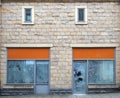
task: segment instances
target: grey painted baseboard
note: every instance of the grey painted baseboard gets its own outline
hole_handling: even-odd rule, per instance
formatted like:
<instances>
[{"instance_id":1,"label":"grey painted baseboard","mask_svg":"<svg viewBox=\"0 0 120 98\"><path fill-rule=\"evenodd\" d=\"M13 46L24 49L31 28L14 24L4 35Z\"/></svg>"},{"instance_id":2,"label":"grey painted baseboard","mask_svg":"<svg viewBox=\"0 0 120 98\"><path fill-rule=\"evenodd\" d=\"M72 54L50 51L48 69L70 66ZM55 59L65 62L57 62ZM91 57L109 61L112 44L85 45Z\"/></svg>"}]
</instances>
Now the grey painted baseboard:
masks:
<instances>
[{"instance_id":1,"label":"grey painted baseboard","mask_svg":"<svg viewBox=\"0 0 120 98\"><path fill-rule=\"evenodd\" d=\"M4 89L0 89L0 96L12 96L16 95L20 96L23 95L33 95L34 93L34 89L32 88L26 88L28 89L20 88L14 89L8 88L6 89L5 87ZM99 93L113 93L120 92L120 88L90 88L92 89L88 89L88 94ZM49 95L50 94L72 94L72 89L50 89Z\"/></svg>"}]
</instances>

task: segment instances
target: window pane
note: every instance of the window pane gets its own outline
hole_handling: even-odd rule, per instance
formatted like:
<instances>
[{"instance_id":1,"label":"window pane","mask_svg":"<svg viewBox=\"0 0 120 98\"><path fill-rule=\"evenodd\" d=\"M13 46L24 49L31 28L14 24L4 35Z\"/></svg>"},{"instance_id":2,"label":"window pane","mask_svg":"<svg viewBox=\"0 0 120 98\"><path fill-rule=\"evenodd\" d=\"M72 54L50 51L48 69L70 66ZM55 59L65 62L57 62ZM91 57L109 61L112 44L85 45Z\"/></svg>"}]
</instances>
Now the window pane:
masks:
<instances>
[{"instance_id":1,"label":"window pane","mask_svg":"<svg viewBox=\"0 0 120 98\"><path fill-rule=\"evenodd\" d=\"M114 77L113 79L114 75L114 68L113 64L114 66L113 61L103 61L103 65L100 67L100 71L101 75L100 76L100 80L103 80L100 82L109 83L113 83L114 81Z\"/></svg>"},{"instance_id":2,"label":"window pane","mask_svg":"<svg viewBox=\"0 0 120 98\"><path fill-rule=\"evenodd\" d=\"M82 92L86 91L86 70L87 60L83 60L79 61L74 61L73 66L73 73L74 71L73 75L74 73L74 79L73 77L74 81L73 79L74 85L74 90L77 92Z\"/></svg>"},{"instance_id":3,"label":"window pane","mask_svg":"<svg viewBox=\"0 0 120 98\"><path fill-rule=\"evenodd\" d=\"M34 81L34 71L35 61L26 61L26 65L24 67L24 72L23 70L24 77L25 78L23 78L25 83L33 83Z\"/></svg>"},{"instance_id":4,"label":"window pane","mask_svg":"<svg viewBox=\"0 0 120 98\"><path fill-rule=\"evenodd\" d=\"M37 83L48 83L49 78L48 77L49 73L48 72L48 68L49 62L47 61L37 61L36 64L36 68L37 66L36 71L36 75L37 73L36 79Z\"/></svg>"},{"instance_id":5,"label":"window pane","mask_svg":"<svg viewBox=\"0 0 120 98\"><path fill-rule=\"evenodd\" d=\"M91 83L98 83L99 81L99 68L102 64L102 61L89 61L88 64L88 82Z\"/></svg>"},{"instance_id":6,"label":"window pane","mask_svg":"<svg viewBox=\"0 0 120 98\"><path fill-rule=\"evenodd\" d=\"M27 62L25 61L20 61L16 60L18 61L8 61L8 80L7 78L8 83L33 83L33 72L34 74L33 70L34 71L33 67L34 67L32 63L28 61Z\"/></svg>"},{"instance_id":7,"label":"window pane","mask_svg":"<svg viewBox=\"0 0 120 98\"><path fill-rule=\"evenodd\" d=\"M79 10L78 8L78 21L84 21L84 8L80 8Z\"/></svg>"},{"instance_id":8,"label":"window pane","mask_svg":"<svg viewBox=\"0 0 120 98\"><path fill-rule=\"evenodd\" d=\"M106 61L101 61L91 60L93 61L89 61L88 64L88 82L91 83L97 83L99 84L104 83L102 84L106 83L105 84L109 83L113 83L114 81L114 66L113 61L110 60Z\"/></svg>"},{"instance_id":9,"label":"window pane","mask_svg":"<svg viewBox=\"0 0 120 98\"><path fill-rule=\"evenodd\" d=\"M32 21L32 17L31 12L33 10L29 9L25 9L25 21L30 22Z\"/></svg>"}]
</instances>

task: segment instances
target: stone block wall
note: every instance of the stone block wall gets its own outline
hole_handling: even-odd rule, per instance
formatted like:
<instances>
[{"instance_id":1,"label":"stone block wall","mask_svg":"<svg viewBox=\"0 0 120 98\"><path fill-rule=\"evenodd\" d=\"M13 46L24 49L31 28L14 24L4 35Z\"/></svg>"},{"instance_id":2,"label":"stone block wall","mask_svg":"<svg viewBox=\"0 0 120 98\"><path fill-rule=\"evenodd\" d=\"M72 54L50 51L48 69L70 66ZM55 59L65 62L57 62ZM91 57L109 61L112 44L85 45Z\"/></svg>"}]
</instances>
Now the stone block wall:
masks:
<instances>
[{"instance_id":1,"label":"stone block wall","mask_svg":"<svg viewBox=\"0 0 120 98\"><path fill-rule=\"evenodd\" d=\"M29 88L33 86L20 86L6 85L7 63L7 45L16 47L17 45L26 44L24 45L31 44L50 44L54 45L50 48L50 63L51 61L50 70L50 88L53 89L55 88L60 89L71 89L72 87L72 49L71 45L78 44L96 44L94 45L103 44L116 44L116 84L118 85L108 85L105 87L119 87L120 85L120 45L120 6L118 2L104 2L98 3L100 2L84 3L86 2L78 3L80 2L72 3L60 3L28 2L10 2L12 3L3 2L2 5L2 31L0 35L1 35L1 54L0 58L1 62L1 82L2 88ZM85 25L76 25L75 22L75 6L87 6L88 14L88 23ZM34 6L35 18L35 23L32 25L23 25L22 22L22 6ZM93 85L95 86L90 86L88 87L95 88L93 87L99 88L104 87L106 86L97 86Z\"/></svg>"}]
</instances>

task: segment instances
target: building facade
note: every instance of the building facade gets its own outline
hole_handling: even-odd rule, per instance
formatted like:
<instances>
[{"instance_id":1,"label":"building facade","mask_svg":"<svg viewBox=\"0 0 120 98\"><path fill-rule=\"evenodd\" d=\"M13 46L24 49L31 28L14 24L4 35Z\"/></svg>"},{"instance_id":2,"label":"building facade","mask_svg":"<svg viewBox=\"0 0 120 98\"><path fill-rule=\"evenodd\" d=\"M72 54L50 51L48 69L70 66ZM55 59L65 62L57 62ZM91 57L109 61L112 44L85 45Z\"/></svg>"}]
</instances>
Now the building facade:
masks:
<instances>
[{"instance_id":1,"label":"building facade","mask_svg":"<svg viewBox=\"0 0 120 98\"><path fill-rule=\"evenodd\" d=\"M120 84L120 2L116 0L84 0L77 1L69 0L51 1L42 0L2 0L0 7L1 12L0 39L0 75L1 91L1 95L5 95L12 91L14 92L10 94L15 94L22 93L26 94L33 93L37 94L62 93L69 93L80 94L92 92L103 92L119 90Z\"/></svg>"}]
</instances>

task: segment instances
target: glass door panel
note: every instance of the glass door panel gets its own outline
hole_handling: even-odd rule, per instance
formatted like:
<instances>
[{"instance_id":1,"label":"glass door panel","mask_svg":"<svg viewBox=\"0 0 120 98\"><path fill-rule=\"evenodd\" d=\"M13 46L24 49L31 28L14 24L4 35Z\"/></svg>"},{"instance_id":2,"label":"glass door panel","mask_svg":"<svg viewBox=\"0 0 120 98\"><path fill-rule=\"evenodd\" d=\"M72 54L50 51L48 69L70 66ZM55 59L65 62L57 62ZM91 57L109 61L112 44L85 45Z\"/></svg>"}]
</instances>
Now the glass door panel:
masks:
<instances>
[{"instance_id":1,"label":"glass door panel","mask_svg":"<svg viewBox=\"0 0 120 98\"><path fill-rule=\"evenodd\" d=\"M49 79L47 78L49 78L48 75L49 75L48 68L49 62L47 61L37 61L36 64L36 83L41 84L47 84Z\"/></svg>"},{"instance_id":2,"label":"glass door panel","mask_svg":"<svg viewBox=\"0 0 120 98\"><path fill-rule=\"evenodd\" d=\"M36 76L35 83L35 93L38 94L48 94L49 92L49 83L48 85L49 81L49 61L36 61L36 74L35 78Z\"/></svg>"},{"instance_id":3,"label":"glass door panel","mask_svg":"<svg viewBox=\"0 0 120 98\"><path fill-rule=\"evenodd\" d=\"M73 86L74 84L73 88L73 92L79 94L83 94L87 92L87 77L86 73L87 67L87 61L85 60L81 60L83 61L74 61L73 66Z\"/></svg>"}]
</instances>

